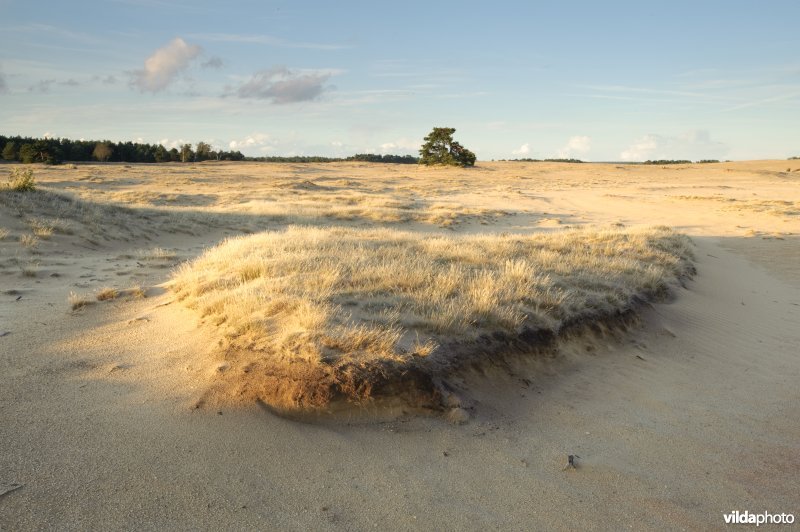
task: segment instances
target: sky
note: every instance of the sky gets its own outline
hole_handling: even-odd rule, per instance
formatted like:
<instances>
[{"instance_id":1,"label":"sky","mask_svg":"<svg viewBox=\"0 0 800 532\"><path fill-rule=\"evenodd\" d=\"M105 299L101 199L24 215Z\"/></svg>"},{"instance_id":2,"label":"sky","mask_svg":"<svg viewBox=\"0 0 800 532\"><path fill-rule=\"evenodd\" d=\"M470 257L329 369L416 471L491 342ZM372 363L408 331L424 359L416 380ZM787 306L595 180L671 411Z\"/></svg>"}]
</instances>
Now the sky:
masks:
<instances>
[{"instance_id":1,"label":"sky","mask_svg":"<svg viewBox=\"0 0 800 532\"><path fill-rule=\"evenodd\" d=\"M415 154L432 127L456 127L455 139L477 154L479 160L565 157L593 161L639 161L649 159L780 159L800 155L800 4L797 0L743 1L476 1L229 1L179 0L33 1L0 0L0 134L161 143L168 147L204 141L219 149L238 150L248 156L291 155L347 156L356 153Z\"/></svg>"}]
</instances>

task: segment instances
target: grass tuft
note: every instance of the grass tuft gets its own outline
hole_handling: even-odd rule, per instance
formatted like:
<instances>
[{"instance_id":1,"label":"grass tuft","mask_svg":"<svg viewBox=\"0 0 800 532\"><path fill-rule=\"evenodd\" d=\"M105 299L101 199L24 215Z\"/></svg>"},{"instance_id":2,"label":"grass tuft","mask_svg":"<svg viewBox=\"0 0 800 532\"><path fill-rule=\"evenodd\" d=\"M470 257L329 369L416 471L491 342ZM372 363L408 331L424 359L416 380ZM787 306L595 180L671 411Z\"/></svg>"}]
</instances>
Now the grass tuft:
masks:
<instances>
[{"instance_id":1,"label":"grass tuft","mask_svg":"<svg viewBox=\"0 0 800 532\"><path fill-rule=\"evenodd\" d=\"M136 255L140 260L165 261L174 259L178 256L174 252L160 247L153 247L155 248L137 250Z\"/></svg>"},{"instance_id":2,"label":"grass tuft","mask_svg":"<svg viewBox=\"0 0 800 532\"><path fill-rule=\"evenodd\" d=\"M39 244L39 239L36 235L24 234L20 236L19 241L22 246L29 249L33 250L37 248Z\"/></svg>"},{"instance_id":3,"label":"grass tuft","mask_svg":"<svg viewBox=\"0 0 800 532\"><path fill-rule=\"evenodd\" d=\"M146 290L138 285L136 285L131 287L120 292L120 295L124 295L133 299L141 299L146 297Z\"/></svg>"},{"instance_id":4,"label":"grass tuft","mask_svg":"<svg viewBox=\"0 0 800 532\"><path fill-rule=\"evenodd\" d=\"M210 322L217 325L227 348L238 350L269 375L302 367L317 391L293 398L300 403L326 400L338 393L351 398L373 395L377 382L385 382L389 375L419 367L427 375L491 353L490 345L555 337L565 328L579 322L613 317L632 309L637 301L664 296L673 282L693 272L689 239L664 227L644 230L572 230L536 235L480 235L460 237L421 236L389 229L367 230L296 227L230 239L177 270L171 285L177 296Z\"/></svg>"},{"instance_id":5,"label":"grass tuft","mask_svg":"<svg viewBox=\"0 0 800 532\"><path fill-rule=\"evenodd\" d=\"M121 293L115 288L109 287L105 287L96 292L96 297L97 301L104 301L113 300L117 298Z\"/></svg>"},{"instance_id":6,"label":"grass tuft","mask_svg":"<svg viewBox=\"0 0 800 532\"><path fill-rule=\"evenodd\" d=\"M71 234L72 232L69 222L65 220L57 218L36 217L32 217L27 220L29 226L35 235L43 239L48 239L54 233L67 234Z\"/></svg>"},{"instance_id":7,"label":"grass tuft","mask_svg":"<svg viewBox=\"0 0 800 532\"><path fill-rule=\"evenodd\" d=\"M25 265L21 267L21 269L23 276L32 278L37 276L39 269L39 262L30 262Z\"/></svg>"},{"instance_id":8,"label":"grass tuft","mask_svg":"<svg viewBox=\"0 0 800 532\"><path fill-rule=\"evenodd\" d=\"M74 292L70 292L67 299L72 311L76 311L80 310L93 303L90 299L84 295L80 295Z\"/></svg>"}]
</instances>

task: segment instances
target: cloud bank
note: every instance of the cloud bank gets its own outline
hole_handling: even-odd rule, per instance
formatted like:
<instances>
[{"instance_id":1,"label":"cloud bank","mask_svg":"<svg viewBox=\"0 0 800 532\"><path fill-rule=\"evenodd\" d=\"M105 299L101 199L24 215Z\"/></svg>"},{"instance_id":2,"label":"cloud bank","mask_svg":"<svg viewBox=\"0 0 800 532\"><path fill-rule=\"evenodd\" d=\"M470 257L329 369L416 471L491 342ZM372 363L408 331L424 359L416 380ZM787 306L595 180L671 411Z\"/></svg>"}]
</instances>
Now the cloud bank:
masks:
<instances>
[{"instance_id":1,"label":"cloud bank","mask_svg":"<svg viewBox=\"0 0 800 532\"><path fill-rule=\"evenodd\" d=\"M527 156L530 152L530 144L528 143L524 143L526 144L521 145L518 149L512 150L512 154L515 155L520 155Z\"/></svg>"},{"instance_id":2,"label":"cloud bank","mask_svg":"<svg viewBox=\"0 0 800 532\"><path fill-rule=\"evenodd\" d=\"M274 104L287 104L315 100L328 88L324 85L331 73L321 72L299 73L284 67L277 67L258 72L235 90L235 94L240 98L271 100Z\"/></svg>"},{"instance_id":3,"label":"cloud bank","mask_svg":"<svg viewBox=\"0 0 800 532\"><path fill-rule=\"evenodd\" d=\"M262 133L254 133L243 138L230 141L228 144L228 148L233 151L238 150L248 150L250 151L257 150L261 153L267 153L274 150L277 144L277 142L269 135Z\"/></svg>"},{"instance_id":4,"label":"cloud bank","mask_svg":"<svg viewBox=\"0 0 800 532\"><path fill-rule=\"evenodd\" d=\"M182 71L186 70L192 61L200 55L202 49L196 45L190 45L178 37L163 47L155 51L145 62L144 69L132 72L131 85L143 92L147 91L155 93L164 90L173 82Z\"/></svg>"},{"instance_id":5,"label":"cloud bank","mask_svg":"<svg viewBox=\"0 0 800 532\"><path fill-rule=\"evenodd\" d=\"M580 156L588 153L591 149L591 138L587 136L574 136L569 139L567 143L558 153L558 158L571 158Z\"/></svg>"},{"instance_id":6,"label":"cloud bank","mask_svg":"<svg viewBox=\"0 0 800 532\"><path fill-rule=\"evenodd\" d=\"M620 159L624 161L638 161L667 159L690 160L713 159L722 159L727 153L729 148L726 144L712 140L708 131L702 130L694 130L674 137L651 134L645 135L632 142L625 150L620 153Z\"/></svg>"}]
</instances>

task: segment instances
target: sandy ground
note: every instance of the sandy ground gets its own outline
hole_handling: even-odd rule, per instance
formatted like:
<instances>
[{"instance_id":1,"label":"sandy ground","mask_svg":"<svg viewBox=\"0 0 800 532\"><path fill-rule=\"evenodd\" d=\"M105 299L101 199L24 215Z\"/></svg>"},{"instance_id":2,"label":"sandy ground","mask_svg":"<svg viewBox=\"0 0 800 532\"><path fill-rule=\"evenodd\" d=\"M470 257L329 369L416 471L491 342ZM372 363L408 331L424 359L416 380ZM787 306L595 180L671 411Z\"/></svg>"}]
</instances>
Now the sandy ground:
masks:
<instances>
[{"instance_id":1,"label":"sandy ground","mask_svg":"<svg viewBox=\"0 0 800 532\"><path fill-rule=\"evenodd\" d=\"M0 287L0 529L470 529L711 529L723 527L723 513L739 510L800 513L797 473L800 468L800 354L800 161L755 161L667 167L528 163L482 163L472 170L429 170L393 165L104 165L34 169L45 190L68 192L93 204L131 205L128 214L76 222L26 248L19 239L32 231L28 214L0 206ZM302 420L282 419L259 405L195 407L220 370L213 335L163 287L173 266L232 234L279 227L289 223L383 225L426 232L543 231L581 224L670 225L690 235L696 244L698 275L670 301L643 310L640 325L626 332L573 339L555 359L535 360L462 377L474 408L466 425L451 425L442 418L371 409ZM69 292L89 297L103 286L126 288L139 285L147 298L123 297L70 311ZM392 201L402 199L411 215L395 212ZM564 470L569 454L579 455L578 468ZM2 181L11 168L0 167Z\"/></svg>"}]
</instances>

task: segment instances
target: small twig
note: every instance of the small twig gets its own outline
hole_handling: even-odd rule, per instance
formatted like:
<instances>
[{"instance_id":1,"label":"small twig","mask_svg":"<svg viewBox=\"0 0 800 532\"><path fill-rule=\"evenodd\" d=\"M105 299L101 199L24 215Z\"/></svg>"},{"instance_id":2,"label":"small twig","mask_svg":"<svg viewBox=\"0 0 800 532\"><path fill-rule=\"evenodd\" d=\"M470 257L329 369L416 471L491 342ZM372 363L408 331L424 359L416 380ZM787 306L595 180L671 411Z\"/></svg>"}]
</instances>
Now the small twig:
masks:
<instances>
[{"instance_id":1,"label":"small twig","mask_svg":"<svg viewBox=\"0 0 800 532\"><path fill-rule=\"evenodd\" d=\"M568 463L564 468L562 471L565 471L570 468L577 469L577 465L576 460L580 458L580 456L576 455L568 455Z\"/></svg>"},{"instance_id":2,"label":"small twig","mask_svg":"<svg viewBox=\"0 0 800 532\"><path fill-rule=\"evenodd\" d=\"M0 484L0 497L4 496L25 486L22 484L11 483L13 484Z\"/></svg>"}]
</instances>

